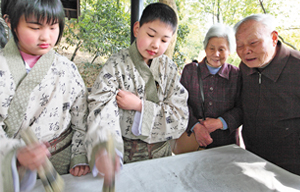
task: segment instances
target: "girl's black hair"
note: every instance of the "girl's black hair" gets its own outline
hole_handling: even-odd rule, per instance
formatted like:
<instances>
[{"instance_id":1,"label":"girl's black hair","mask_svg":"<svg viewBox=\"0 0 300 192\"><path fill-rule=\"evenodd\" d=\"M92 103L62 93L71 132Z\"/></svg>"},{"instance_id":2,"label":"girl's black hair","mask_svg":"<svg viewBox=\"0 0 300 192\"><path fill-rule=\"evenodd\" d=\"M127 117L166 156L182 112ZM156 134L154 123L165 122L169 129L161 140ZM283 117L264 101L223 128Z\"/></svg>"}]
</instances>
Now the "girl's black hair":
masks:
<instances>
[{"instance_id":1,"label":"girl's black hair","mask_svg":"<svg viewBox=\"0 0 300 192\"><path fill-rule=\"evenodd\" d=\"M5 19L5 13L10 21L11 27L11 31L13 35L15 42L18 43L18 39L15 30L19 23L20 18L24 15L26 20L32 16L36 18L38 22L42 22L46 21L46 23L51 25L58 21L59 25L59 34L58 39L55 45L59 43L63 33L65 22L65 16L62 4L60 0L2 0L1 10Z\"/></svg>"},{"instance_id":2,"label":"girl's black hair","mask_svg":"<svg viewBox=\"0 0 300 192\"><path fill-rule=\"evenodd\" d=\"M6 14L8 14L6 12L8 8L9 0L1 0L1 13L2 17Z\"/></svg>"},{"instance_id":3,"label":"girl's black hair","mask_svg":"<svg viewBox=\"0 0 300 192\"><path fill-rule=\"evenodd\" d=\"M153 22L151 21L159 20L171 26L174 34L177 28L177 22L178 24L177 16L174 10L169 6L163 3L151 3L153 4L149 4L143 11L140 21L140 26L141 26L146 23Z\"/></svg>"},{"instance_id":4,"label":"girl's black hair","mask_svg":"<svg viewBox=\"0 0 300 192\"><path fill-rule=\"evenodd\" d=\"M6 33L4 25L0 22L0 50L2 47L3 49L6 44L7 42L6 36Z\"/></svg>"}]
</instances>

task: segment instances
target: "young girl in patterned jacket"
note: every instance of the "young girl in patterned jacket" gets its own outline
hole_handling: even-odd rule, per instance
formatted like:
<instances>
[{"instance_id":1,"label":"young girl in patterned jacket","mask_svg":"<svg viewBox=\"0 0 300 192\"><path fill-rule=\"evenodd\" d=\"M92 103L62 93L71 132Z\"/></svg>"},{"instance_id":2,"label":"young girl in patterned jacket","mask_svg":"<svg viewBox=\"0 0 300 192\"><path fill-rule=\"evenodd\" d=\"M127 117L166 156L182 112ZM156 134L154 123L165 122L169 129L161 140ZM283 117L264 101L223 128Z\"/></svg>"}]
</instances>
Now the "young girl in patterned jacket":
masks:
<instances>
[{"instance_id":1,"label":"young girl in patterned jacket","mask_svg":"<svg viewBox=\"0 0 300 192\"><path fill-rule=\"evenodd\" d=\"M74 63L54 51L53 47L58 44L62 36L64 27L64 11L60 0L11 0L2 2L1 11L5 20L14 35L0 52L0 134L0 171L6 175L0 174L0 191L17 191L30 190L34 185L36 178L36 171L45 161L47 155L58 173L63 174L70 173L75 176L81 176L89 172L89 167L87 163L86 152L82 142L85 136L86 130L87 102L87 93L85 85ZM26 146L21 138L20 133L28 127L33 131L41 143Z\"/></svg>"}]
</instances>

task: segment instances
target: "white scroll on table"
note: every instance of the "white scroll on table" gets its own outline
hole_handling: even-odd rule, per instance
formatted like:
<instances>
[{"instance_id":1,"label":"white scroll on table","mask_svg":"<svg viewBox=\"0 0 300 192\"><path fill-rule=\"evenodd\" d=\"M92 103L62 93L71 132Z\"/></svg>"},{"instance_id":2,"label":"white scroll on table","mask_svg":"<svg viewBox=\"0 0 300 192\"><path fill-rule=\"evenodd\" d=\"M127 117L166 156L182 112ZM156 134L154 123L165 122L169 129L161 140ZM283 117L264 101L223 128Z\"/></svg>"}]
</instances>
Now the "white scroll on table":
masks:
<instances>
[{"instance_id":1,"label":"white scroll on table","mask_svg":"<svg viewBox=\"0 0 300 192\"><path fill-rule=\"evenodd\" d=\"M116 177L116 192L182 192L260 192L278 191L289 192L300 192L300 177L285 170L235 145L229 145L222 147L206 150L168 157L125 164L122 171ZM103 180L96 178L89 174L81 177L75 177L71 175L63 175L65 182L65 191L68 192L86 191L91 192L102 191ZM42 184L38 182L35 187L34 192L39 192L42 188Z\"/></svg>"}]
</instances>

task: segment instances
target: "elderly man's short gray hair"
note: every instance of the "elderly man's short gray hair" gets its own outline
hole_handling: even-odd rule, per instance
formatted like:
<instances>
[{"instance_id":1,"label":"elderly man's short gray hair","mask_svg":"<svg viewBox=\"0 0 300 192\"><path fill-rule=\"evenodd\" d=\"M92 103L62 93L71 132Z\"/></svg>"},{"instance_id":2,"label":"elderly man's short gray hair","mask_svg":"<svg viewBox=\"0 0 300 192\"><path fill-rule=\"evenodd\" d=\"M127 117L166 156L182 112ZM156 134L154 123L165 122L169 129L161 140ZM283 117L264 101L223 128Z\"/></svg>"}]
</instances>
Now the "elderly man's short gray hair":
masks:
<instances>
[{"instance_id":1,"label":"elderly man's short gray hair","mask_svg":"<svg viewBox=\"0 0 300 192\"><path fill-rule=\"evenodd\" d=\"M276 28L275 19L272 15L266 14L254 14L249 16L248 16L243 19L237 23L236 23L234 27L235 33L237 32L241 24L245 22L250 20L254 20L261 23L262 24L268 29L271 31L276 31Z\"/></svg>"},{"instance_id":2,"label":"elderly man's short gray hair","mask_svg":"<svg viewBox=\"0 0 300 192\"><path fill-rule=\"evenodd\" d=\"M232 28L223 24L220 23L212 25L206 34L204 41L203 42L204 48L205 50L207 46L210 39L214 37L221 37L226 39L228 43L229 49L229 50L232 54L235 50L236 43L235 42L234 32Z\"/></svg>"}]
</instances>

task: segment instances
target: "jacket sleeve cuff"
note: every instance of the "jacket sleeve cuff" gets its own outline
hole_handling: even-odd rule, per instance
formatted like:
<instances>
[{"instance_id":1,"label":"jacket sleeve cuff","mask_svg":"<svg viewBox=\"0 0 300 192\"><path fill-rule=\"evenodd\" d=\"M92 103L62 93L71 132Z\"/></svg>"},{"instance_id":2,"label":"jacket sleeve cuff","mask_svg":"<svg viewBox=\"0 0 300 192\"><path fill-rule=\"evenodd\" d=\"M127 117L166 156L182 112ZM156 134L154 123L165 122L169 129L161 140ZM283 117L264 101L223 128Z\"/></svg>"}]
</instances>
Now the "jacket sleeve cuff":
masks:
<instances>
[{"instance_id":1,"label":"jacket sleeve cuff","mask_svg":"<svg viewBox=\"0 0 300 192\"><path fill-rule=\"evenodd\" d=\"M78 156L73 156L75 157L71 160L70 167L71 168L72 168L77 165L84 164L88 165L88 161L86 156L84 155L76 155Z\"/></svg>"},{"instance_id":2,"label":"jacket sleeve cuff","mask_svg":"<svg viewBox=\"0 0 300 192\"><path fill-rule=\"evenodd\" d=\"M220 130L227 130L228 128L228 126L226 122L222 117L218 117L218 119L220 119L223 125L223 128Z\"/></svg>"}]
</instances>

